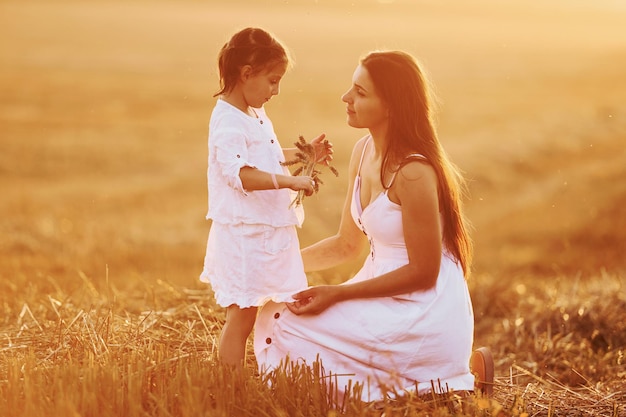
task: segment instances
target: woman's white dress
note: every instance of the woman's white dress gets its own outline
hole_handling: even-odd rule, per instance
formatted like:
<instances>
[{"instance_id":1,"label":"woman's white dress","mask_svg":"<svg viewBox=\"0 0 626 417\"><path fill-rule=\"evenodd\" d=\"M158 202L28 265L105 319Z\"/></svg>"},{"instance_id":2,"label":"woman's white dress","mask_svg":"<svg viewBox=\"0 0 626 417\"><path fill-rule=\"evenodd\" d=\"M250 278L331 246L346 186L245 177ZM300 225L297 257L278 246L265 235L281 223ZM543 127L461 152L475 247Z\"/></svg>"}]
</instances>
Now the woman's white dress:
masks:
<instances>
[{"instance_id":1,"label":"woman's white dress","mask_svg":"<svg viewBox=\"0 0 626 417\"><path fill-rule=\"evenodd\" d=\"M434 385L436 392L443 390L473 390L474 378L469 368L473 340L474 318L469 292L462 269L444 252L436 286L429 291L417 291L399 296L368 299L358 299L337 303L318 315L294 315L281 303L268 302L261 310L256 323L254 340L255 354L261 373L277 367L286 359L312 364L319 358L326 374L332 373L340 390L351 380L364 386L362 399L368 402L382 398L385 386L400 391L417 389L420 394L429 392ZM390 201L386 193L382 193L363 211L360 205L360 168L355 182L351 208L353 219L370 240L370 253L361 269L348 283L368 280L409 263L402 227L401 207Z\"/></svg>"}]
</instances>

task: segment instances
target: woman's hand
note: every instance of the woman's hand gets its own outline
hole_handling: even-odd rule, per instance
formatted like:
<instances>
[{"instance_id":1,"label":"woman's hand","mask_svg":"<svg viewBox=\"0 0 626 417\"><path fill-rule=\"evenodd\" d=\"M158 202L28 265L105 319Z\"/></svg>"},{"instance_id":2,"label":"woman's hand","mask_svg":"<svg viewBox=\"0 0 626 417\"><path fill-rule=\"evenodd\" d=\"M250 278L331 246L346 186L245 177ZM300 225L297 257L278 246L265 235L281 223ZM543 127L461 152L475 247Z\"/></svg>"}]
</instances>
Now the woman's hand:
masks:
<instances>
[{"instance_id":1,"label":"woman's hand","mask_svg":"<svg viewBox=\"0 0 626 417\"><path fill-rule=\"evenodd\" d=\"M315 152L316 163L319 163L328 166L333 159L333 152L334 152L332 143L325 139L325 134L322 134L317 137L311 141L311 145L313 145Z\"/></svg>"},{"instance_id":2,"label":"woman's hand","mask_svg":"<svg viewBox=\"0 0 626 417\"><path fill-rule=\"evenodd\" d=\"M342 286L334 285L313 286L292 296L296 300L292 303L286 303L288 309L293 313L297 315L307 315L305 314L315 315L320 313L332 305L339 301L339 296Z\"/></svg>"}]
</instances>

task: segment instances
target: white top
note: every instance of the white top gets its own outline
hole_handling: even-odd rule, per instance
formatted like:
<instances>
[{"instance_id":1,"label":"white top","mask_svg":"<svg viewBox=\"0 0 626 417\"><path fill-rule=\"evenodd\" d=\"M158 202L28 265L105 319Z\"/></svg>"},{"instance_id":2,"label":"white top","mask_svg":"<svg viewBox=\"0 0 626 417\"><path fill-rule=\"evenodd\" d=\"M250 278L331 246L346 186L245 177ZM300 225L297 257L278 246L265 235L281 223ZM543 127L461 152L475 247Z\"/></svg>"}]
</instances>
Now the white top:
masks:
<instances>
[{"instance_id":1,"label":"white top","mask_svg":"<svg viewBox=\"0 0 626 417\"><path fill-rule=\"evenodd\" d=\"M257 117L252 117L223 100L218 98L210 119L208 145L209 151L207 177L208 175L209 207L206 218L222 224L262 224L277 227L296 225L300 226L304 217L302 207L289 207L295 193L288 189L247 191L243 187L239 174L241 168L247 166L275 174L290 175L288 169L280 164L285 159L271 122L263 108L254 108Z\"/></svg>"}]
</instances>

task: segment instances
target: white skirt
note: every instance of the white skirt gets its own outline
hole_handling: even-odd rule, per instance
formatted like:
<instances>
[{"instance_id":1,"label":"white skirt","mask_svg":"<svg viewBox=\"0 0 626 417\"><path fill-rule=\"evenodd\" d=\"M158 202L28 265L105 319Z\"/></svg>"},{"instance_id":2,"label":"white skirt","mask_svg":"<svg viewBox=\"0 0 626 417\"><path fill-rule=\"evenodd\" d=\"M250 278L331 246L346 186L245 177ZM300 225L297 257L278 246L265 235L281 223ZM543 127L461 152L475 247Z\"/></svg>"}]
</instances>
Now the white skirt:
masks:
<instances>
[{"instance_id":1,"label":"white skirt","mask_svg":"<svg viewBox=\"0 0 626 417\"><path fill-rule=\"evenodd\" d=\"M239 224L233 225L213 222L209 233L203 271L199 279L210 284L214 292L217 303L224 308L236 303L241 308L264 305L269 300L276 302L293 301L292 294L307 288L307 280L302 261L297 233L295 226L277 227L262 225Z\"/></svg>"}]
</instances>

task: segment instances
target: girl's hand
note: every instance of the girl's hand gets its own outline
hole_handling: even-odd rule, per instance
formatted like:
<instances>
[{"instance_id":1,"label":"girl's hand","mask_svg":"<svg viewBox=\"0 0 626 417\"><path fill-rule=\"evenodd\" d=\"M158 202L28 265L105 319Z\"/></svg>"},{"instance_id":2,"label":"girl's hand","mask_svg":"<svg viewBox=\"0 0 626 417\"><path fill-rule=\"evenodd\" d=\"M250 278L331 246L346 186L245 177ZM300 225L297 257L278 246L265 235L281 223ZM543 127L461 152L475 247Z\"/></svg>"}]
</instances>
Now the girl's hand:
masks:
<instances>
[{"instance_id":1,"label":"girl's hand","mask_svg":"<svg viewBox=\"0 0 626 417\"><path fill-rule=\"evenodd\" d=\"M306 196L311 196L314 192L314 188L315 184L313 178L309 176L293 176L295 177L290 177L292 181L291 187L290 188L295 191L303 191Z\"/></svg>"},{"instance_id":2,"label":"girl's hand","mask_svg":"<svg viewBox=\"0 0 626 417\"><path fill-rule=\"evenodd\" d=\"M311 146L312 144L315 150L316 162L324 165L328 166L333 159L333 145L329 141L325 140L325 134L321 134L321 135L311 141Z\"/></svg>"},{"instance_id":3,"label":"girl's hand","mask_svg":"<svg viewBox=\"0 0 626 417\"><path fill-rule=\"evenodd\" d=\"M286 303L288 309L293 313L297 315L315 315L320 313L338 301L338 297L340 286L334 285L325 285L312 287L293 295L295 301L292 303Z\"/></svg>"}]
</instances>

